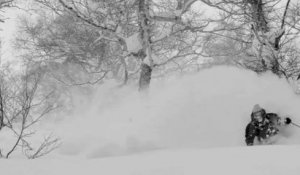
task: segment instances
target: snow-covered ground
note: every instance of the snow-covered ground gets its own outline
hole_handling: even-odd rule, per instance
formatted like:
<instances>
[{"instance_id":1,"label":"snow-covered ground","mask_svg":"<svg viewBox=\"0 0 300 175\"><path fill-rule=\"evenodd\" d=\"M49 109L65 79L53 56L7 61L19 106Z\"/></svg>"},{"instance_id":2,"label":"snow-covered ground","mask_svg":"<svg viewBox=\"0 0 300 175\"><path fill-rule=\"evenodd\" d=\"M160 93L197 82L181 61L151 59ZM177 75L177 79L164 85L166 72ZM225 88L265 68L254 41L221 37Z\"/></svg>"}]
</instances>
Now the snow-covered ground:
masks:
<instances>
[{"instance_id":1,"label":"snow-covered ground","mask_svg":"<svg viewBox=\"0 0 300 175\"><path fill-rule=\"evenodd\" d=\"M0 160L1 173L8 175L84 175L97 175L101 174L108 175L197 175L201 174L210 175L228 174L233 175L281 175L285 174L290 175L299 175L300 169L298 158L299 160L300 146L259 146L255 147L239 147L211 149L168 150L153 151L141 154L117 157L92 159L57 159L35 160L28 161L22 160Z\"/></svg>"},{"instance_id":2,"label":"snow-covered ground","mask_svg":"<svg viewBox=\"0 0 300 175\"><path fill-rule=\"evenodd\" d=\"M117 88L114 83L109 83L99 88L93 96L88 98L77 96L76 110L69 116L59 116L41 125L42 130L52 132L64 141L60 148L51 154L41 159L29 161L17 159L17 152L14 159L0 161L1 172L12 175L29 174L107 174L123 175L158 174L172 175L181 174L273 174L300 174L300 168L297 160L300 153L300 129L293 126L284 127L275 145L265 146L246 147L244 141L244 128L250 120L250 115L253 105L258 103L269 112L274 112L284 116L289 115L295 123L300 123L300 113L299 108L300 100L286 80L281 80L269 73L259 76L252 72L235 68L222 66L201 71L197 74L171 78L167 80L154 80L149 91L142 94L137 92L136 87ZM1 142L9 139L0 134Z\"/></svg>"}]
</instances>

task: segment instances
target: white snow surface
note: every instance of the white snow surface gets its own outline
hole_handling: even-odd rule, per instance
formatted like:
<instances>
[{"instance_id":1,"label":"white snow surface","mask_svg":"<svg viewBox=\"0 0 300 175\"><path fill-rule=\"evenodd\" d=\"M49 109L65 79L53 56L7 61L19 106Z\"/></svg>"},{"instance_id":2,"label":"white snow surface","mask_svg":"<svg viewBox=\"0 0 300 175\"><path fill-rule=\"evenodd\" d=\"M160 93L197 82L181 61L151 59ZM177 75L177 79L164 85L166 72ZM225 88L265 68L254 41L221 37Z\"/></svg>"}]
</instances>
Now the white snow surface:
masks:
<instances>
[{"instance_id":1,"label":"white snow surface","mask_svg":"<svg viewBox=\"0 0 300 175\"><path fill-rule=\"evenodd\" d=\"M297 162L300 151L300 129L294 126L283 127L275 145L246 147L244 141L245 128L250 119L250 114L253 106L258 103L269 112L275 112L282 116L290 116L295 123L300 123L300 113L299 109L300 97L295 94L292 88L285 80L268 73L259 76L253 72L232 67L221 66L201 71L197 74L173 77L165 80L153 80L148 93L138 93L136 86L129 86L122 88L118 88L116 83L111 82L99 87L92 97L86 97L74 94L76 109L71 116L57 116L55 120L48 120L39 127L41 131L50 131L61 138L63 142L61 147L48 156L31 161L19 159L16 152L11 160L0 160L1 173L12 175L29 174L73 174L110 174L121 175L159 174L170 175L183 174L187 175L198 174L265 174L300 174L300 166ZM5 136L1 135L1 142L5 140Z\"/></svg>"},{"instance_id":2,"label":"white snow surface","mask_svg":"<svg viewBox=\"0 0 300 175\"><path fill-rule=\"evenodd\" d=\"M101 174L108 175L197 175L201 174L210 175L228 174L233 175L283 175L299 175L300 169L298 158L300 150L299 146L260 146L256 147L238 147L215 149L166 150L154 151L141 154L126 156L87 160L79 159L63 159L33 160L28 161L20 160L0 160L0 164L2 173L8 175L19 175L21 174L32 175L97 175Z\"/></svg>"}]
</instances>

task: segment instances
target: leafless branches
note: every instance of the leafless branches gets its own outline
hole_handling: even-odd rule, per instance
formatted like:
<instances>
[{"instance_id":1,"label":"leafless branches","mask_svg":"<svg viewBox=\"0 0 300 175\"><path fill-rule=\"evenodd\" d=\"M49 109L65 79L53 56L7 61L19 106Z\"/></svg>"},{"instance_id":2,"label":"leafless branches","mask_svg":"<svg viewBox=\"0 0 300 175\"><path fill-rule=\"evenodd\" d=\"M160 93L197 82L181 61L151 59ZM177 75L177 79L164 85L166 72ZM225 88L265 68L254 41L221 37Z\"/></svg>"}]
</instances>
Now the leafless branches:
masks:
<instances>
[{"instance_id":1,"label":"leafless branches","mask_svg":"<svg viewBox=\"0 0 300 175\"><path fill-rule=\"evenodd\" d=\"M75 6L74 8L70 6L67 5L63 0L59 0L59 1L63 6L64 7L67 9L77 17L89 24L93 26L102 30L114 33L116 31L105 26L102 26L93 21L92 21L86 17L84 16L82 15L84 14L77 12L79 11L77 11L73 9L77 7Z\"/></svg>"},{"instance_id":2,"label":"leafless branches","mask_svg":"<svg viewBox=\"0 0 300 175\"><path fill-rule=\"evenodd\" d=\"M246 54L240 56L246 58L237 64L242 65L246 68L259 72L270 70L275 74L279 76L283 76L288 78L296 76L287 72L298 72L296 71L289 71L289 69L295 69L298 65L295 61L295 57L289 57L291 51L290 46L297 44L293 41L298 35L295 29L299 20L296 19L298 15L292 15L297 4L292 4L290 0L286 1L285 6L282 6L282 0L260 0L254 1L246 0L230 1L220 0L216 1L206 0L201 0L201 2L222 12L224 15L219 17L219 21L223 20L225 24L231 22L239 29L233 30L229 33L237 33L241 31L244 33L243 40L245 41L246 47L245 53L252 55L250 60ZM291 64L285 64L290 61L296 64L290 68Z\"/></svg>"},{"instance_id":3,"label":"leafless branches","mask_svg":"<svg viewBox=\"0 0 300 175\"><path fill-rule=\"evenodd\" d=\"M69 15L73 16L83 23L94 29L99 31L100 36L97 36L94 43L105 41L109 45L120 48L118 52L114 52L109 58L119 58L116 63L122 65L124 82L127 82L131 74L130 72L134 72L140 68L134 68L134 70L129 70L128 62L127 60L133 59L140 63L136 65L140 65L144 62L153 68L158 65L159 60L152 59L152 55L157 54L153 52L153 47L160 42L168 40L171 37L179 34L188 32L193 33L218 32L219 28L212 31L205 31L204 29L209 26L209 21L196 21L201 18L199 14L191 11L191 6L198 0L174 0L169 2L178 4L171 8L160 4L165 4L165 2L154 2L150 0L132 1L109 1L97 2L86 0L81 1L73 0L68 1L62 0L57 0ZM128 37L135 35L138 32L140 39L134 42L139 42L143 49L133 51L128 49L128 44L132 44L127 42ZM39 0L37 1L41 3L52 7L50 1L47 2ZM161 32L156 27L160 28L162 26L168 26ZM163 33L164 36L157 37L158 33ZM182 17L190 15L189 19ZM164 15L165 12L171 15ZM143 54L137 54L143 52Z\"/></svg>"},{"instance_id":4,"label":"leafless branches","mask_svg":"<svg viewBox=\"0 0 300 175\"><path fill-rule=\"evenodd\" d=\"M42 74L39 72L26 72L26 75L21 77L21 81L11 81L14 79L7 79L3 81L1 85L2 89L0 94L2 103L2 116L4 117L3 122L3 126L12 132L16 136L16 140L9 150L4 154L2 149L1 152L1 157L8 158L16 151L18 147L24 147L25 144L28 149L30 147L30 143L26 140L35 134L35 131L32 131L32 127L42 119L47 114L56 108L55 106L51 105L45 105L45 101L48 99L51 94L44 96L38 96L37 93L40 82L42 79ZM46 154L50 152L58 146L56 144L59 140L48 137L42 144L38 150L38 152L32 157L39 157ZM4 87L8 87L6 89L4 92Z\"/></svg>"},{"instance_id":5,"label":"leafless branches","mask_svg":"<svg viewBox=\"0 0 300 175\"><path fill-rule=\"evenodd\" d=\"M54 2L47 0L35 0L59 14L53 21L64 19L64 25L52 23L43 25L45 30L47 34L40 38L39 42L34 43L33 48L38 48L30 55L46 60L63 59L63 63L69 63L81 65L83 69L89 69L97 72L101 71L113 73L113 78L122 79L126 83L130 78L137 79L135 72L142 71L143 64L147 64L151 69L162 70L169 63L177 66L185 56L193 59L205 57L211 57L218 62L235 63L239 66L242 65L255 71L270 70L280 76L290 76L287 72L288 60L297 58L287 57L288 43L292 43L297 34L295 31L300 28L298 24L300 20L292 17L291 12L297 13L297 10L293 10L295 6L290 0L285 1L285 6L281 7L279 2L284 0L259 0L255 1L245 0L230 1L226 0L176 0L154 1L150 0L120 1L116 0L106 1L78 0L58 0ZM105 78L100 74L95 79L86 81L72 79L71 83L67 83L57 75L56 79L69 85L81 85L102 82ZM192 9L193 5L198 4L216 9L218 13L213 17L204 17L203 12ZM135 42L141 47L133 51L128 39L132 36L139 36ZM193 50L183 49L177 56L178 47L183 45ZM213 36L209 44L205 43L208 36ZM226 49L226 42L232 44L233 48ZM75 38L79 35L84 36L91 36L86 40L82 37ZM197 38L198 42L188 42L193 38ZM214 54L212 46L216 47L218 52ZM129 66L133 61L135 66ZM83 35L82 30L88 31ZM104 73L105 77L111 75ZM64 33L62 29L68 29ZM254 64L259 68L253 68Z\"/></svg>"},{"instance_id":6,"label":"leafless branches","mask_svg":"<svg viewBox=\"0 0 300 175\"><path fill-rule=\"evenodd\" d=\"M26 156L30 159L35 159L44 156L48 154L59 147L61 143L60 144L60 139L56 138L51 135L46 136L38 148L35 150L29 145L28 144L24 144L22 149L23 149Z\"/></svg>"},{"instance_id":7,"label":"leafless branches","mask_svg":"<svg viewBox=\"0 0 300 175\"><path fill-rule=\"evenodd\" d=\"M286 15L289 7L290 1L291 0L288 0L286 5L284 13L282 19L281 28L282 30L285 24Z\"/></svg>"}]
</instances>

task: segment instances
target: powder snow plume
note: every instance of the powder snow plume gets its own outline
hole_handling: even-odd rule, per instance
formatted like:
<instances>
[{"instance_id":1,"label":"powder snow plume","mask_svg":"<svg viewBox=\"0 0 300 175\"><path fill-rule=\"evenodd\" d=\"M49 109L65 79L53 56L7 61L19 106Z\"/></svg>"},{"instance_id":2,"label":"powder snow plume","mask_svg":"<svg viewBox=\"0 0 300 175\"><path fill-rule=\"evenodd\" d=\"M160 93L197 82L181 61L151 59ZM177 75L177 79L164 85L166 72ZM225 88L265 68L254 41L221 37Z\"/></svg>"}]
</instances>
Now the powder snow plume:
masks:
<instances>
[{"instance_id":1,"label":"powder snow plume","mask_svg":"<svg viewBox=\"0 0 300 175\"><path fill-rule=\"evenodd\" d=\"M63 143L60 149L56 150L57 154L64 156L75 156L91 158L124 155L157 149L230 147L245 146L244 139L245 128L250 119L250 114L253 106L258 103L269 112L275 112L282 116L289 115L295 123L300 123L300 97L296 95L287 81L268 73L259 76L253 72L231 67L222 66L204 70L192 75L187 75L166 80L153 80L148 93L138 93L136 87L117 88L116 84L110 83L100 87L92 98L84 99L85 103L79 101L74 116L63 117L60 122L53 125L54 133L62 138ZM300 129L293 126L283 128L284 132L277 144L300 144Z\"/></svg>"}]
</instances>

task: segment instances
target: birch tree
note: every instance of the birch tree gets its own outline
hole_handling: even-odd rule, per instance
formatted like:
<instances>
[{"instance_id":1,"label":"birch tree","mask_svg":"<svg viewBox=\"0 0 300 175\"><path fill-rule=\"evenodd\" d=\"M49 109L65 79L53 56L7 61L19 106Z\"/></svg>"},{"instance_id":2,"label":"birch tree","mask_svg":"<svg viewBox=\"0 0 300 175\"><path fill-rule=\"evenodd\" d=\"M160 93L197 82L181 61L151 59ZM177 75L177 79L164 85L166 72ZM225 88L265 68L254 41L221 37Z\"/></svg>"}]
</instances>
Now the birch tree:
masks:
<instances>
[{"instance_id":1,"label":"birch tree","mask_svg":"<svg viewBox=\"0 0 300 175\"><path fill-rule=\"evenodd\" d=\"M273 72L274 74L288 78L295 76L299 70L299 66L298 51L299 49L295 41L298 36L299 32L294 29L298 22L295 20L291 21L293 10L297 5L289 0L251 0L235 1L215 0L217 1L209 0L202 0L201 2L218 10L224 15L218 18L228 23L230 21L235 21L235 25L239 26L243 30L245 34L243 38L244 42L248 48L244 57L249 59L245 59L240 62L244 67L251 69L257 72L263 72L269 70Z\"/></svg>"},{"instance_id":2,"label":"birch tree","mask_svg":"<svg viewBox=\"0 0 300 175\"><path fill-rule=\"evenodd\" d=\"M165 1L143 0L104 1L80 0L59 0L54 3L54 1L40 0L35 1L54 11L58 16L64 13L68 13L92 28L98 31L99 35L94 39L94 43L101 42L112 43L119 48L118 59L122 66L123 72L124 83L128 82L128 78L136 75L136 72L140 72L139 78L139 90L147 89L153 76L153 69L158 69L164 67L170 63L175 63L181 66L180 59L191 59L188 61L193 61L197 62L197 58L202 54L200 41L203 34L212 31L205 30L210 22L201 19L201 13L191 10L192 5L198 1L194 0L173 0ZM135 70L129 70L129 61L136 62L141 66Z\"/></svg>"},{"instance_id":3,"label":"birch tree","mask_svg":"<svg viewBox=\"0 0 300 175\"><path fill-rule=\"evenodd\" d=\"M203 57L213 60L218 64L228 63L238 65L259 72L270 70L278 76L292 77L299 70L296 65L298 61L297 48L292 41L297 35L296 29L291 30L297 22L292 22L290 15L291 9L296 5L286 1L280 0L285 3L278 4L276 0L242 0L236 1L214 0L120 0L105 1L85 0L59 0L55 1L43 0L34 0L53 11L56 17L71 16L77 19L68 21L76 26L83 26L94 34L89 41L93 45L105 45L115 49L106 55L107 60L113 60L111 65L117 65L112 68L107 69L99 75L101 81L112 72L120 72L125 85L129 80L137 78L140 90L147 89L154 75L158 72L167 72L173 66L182 71L186 64L193 63L198 70L203 66ZM77 55L77 64L95 66L95 56ZM212 8L219 12L214 16L204 17L202 10L191 8L194 6L204 6ZM70 43L61 48L61 53L76 47L76 43ZM60 58L66 58L65 54L59 54L50 53L50 55L60 55ZM100 56L100 52L107 52L96 47ZM76 82L72 84L86 84L82 82ZM229 42L233 47L226 48ZM209 60L206 64L214 64ZM90 83L99 81L86 81Z\"/></svg>"}]
</instances>

